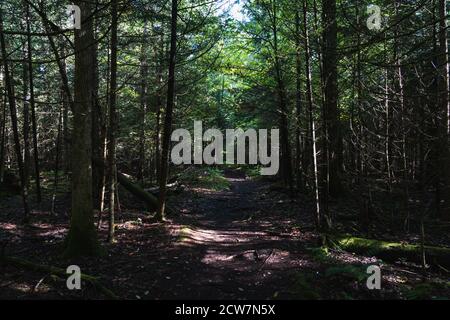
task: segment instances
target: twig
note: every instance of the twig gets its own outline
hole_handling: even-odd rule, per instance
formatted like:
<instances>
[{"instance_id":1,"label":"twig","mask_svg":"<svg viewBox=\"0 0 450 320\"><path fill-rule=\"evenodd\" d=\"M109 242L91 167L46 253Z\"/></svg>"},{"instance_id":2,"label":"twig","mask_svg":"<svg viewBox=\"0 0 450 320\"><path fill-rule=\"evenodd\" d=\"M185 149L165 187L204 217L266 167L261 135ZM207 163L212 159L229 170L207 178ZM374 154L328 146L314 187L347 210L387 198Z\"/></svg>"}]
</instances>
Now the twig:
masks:
<instances>
[{"instance_id":1,"label":"twig","mask_svg":"<svg viewBox=\"0 0 450 320\"><path fill-rule=\"evenodd\" d=\"M272 255L274 250L275 249L271 249L270 253L267 256L258 270L259 273L263 267L264 267L266 263Z\"/></svg>"}]
</instances>

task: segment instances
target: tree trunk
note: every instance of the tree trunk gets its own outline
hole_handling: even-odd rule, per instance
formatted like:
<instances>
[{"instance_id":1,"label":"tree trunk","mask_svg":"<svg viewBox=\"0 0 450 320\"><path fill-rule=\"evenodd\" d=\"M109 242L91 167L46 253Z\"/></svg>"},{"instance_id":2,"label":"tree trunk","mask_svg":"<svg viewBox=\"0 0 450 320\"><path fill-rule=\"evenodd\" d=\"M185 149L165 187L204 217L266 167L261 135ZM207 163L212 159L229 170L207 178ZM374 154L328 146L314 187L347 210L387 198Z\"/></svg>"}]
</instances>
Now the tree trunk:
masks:
<instances>
[{"instance_id":1,"label":"tree trunk","mask_svg":"<svg viewBox=\"0 0 450 320\"><path fill-rule=\"evenodd\" d=\"M303 165L302 156L303 152L302 147L303 138L302 127L302 113L301 90L301 38L300 23L301 25L300 16L300 8L297 3L296 9L295 22L296 63L296 115L297 119L296 128L296 165L297 187L300 191L305 189L304 180L304 173L305 168Z\"/></svg>"},{"instance_id":2,"label":"tree trunk","mask_svg":"<svg viewBox=\"0 0 450 320\"><path fill-rule=\"evenodd\" d=\"M441 159L442 177L443 181L442 196L443 203L441 209L441 218L444 220L450 221L450 152L450 110L449 87L449 69L448 52L447 29L447 19L446 0L438 0L439 31L438 35L439 43L438 66L439 70L438 81L438 90L439 94L438 99L438 106L439 114L442 115L440 124L441 130L439 130L441 137L441 145L438 147L442 148Z\"/></svg>"},{"instance_id":3,"label":"tree trunk","mask_svg":"<svg viewBox=\"0 0 450 320\"><path fill-rule=\"evenodd\" d=\"M22 94L23 108L22 112L23 120L22 132L23 140L23 159L25 182L28 190L30 186L30 176L29 172L30 166L30 126L29 107L30 99L28 86L29 82L28 74L29 74L27 59L28 59L28 51L26 42L22 43L24 61L25 61L22 65L23 76L22 80L23 84L23 90Z\"/></svg>"},{"instance_id":4,"label":"tree trunk","mask_svg":"<svg viewBox=\"0 0 450 320\"><path fill-rule=\"evenodd\" d=\"M161 111L163 103L163 63L165 54L164 45L164 31L161 26L160 46L159 55L158 68L156 78L156 106L155 115L156 113L155 122L156 122L155 127L154 139L155 147L155 153L154 157L156 181L159 185L160 172L161 166L161 145L160 141L161 125L160 127L161 119Z\"/></svg>"},{"instance_id":5,"label":"tree trunk","mask_svg":"<svg viewBox=\"0 0 450 320\"><path fill-rule=\"evenodd\" d=\"M112 0L111 14L112 18L111 29L111 49L110 72L110 87L109 110L109 123L108 156L108 180L109 202L109 213L110 211L108 242L114 243L115 216L116 175L116 142L115 138L117 127L116 102L117 96L117 31L118 25L117 0Z\"/></svg>"},{"instance_id":6,"label":"tree trunk","mask_svg":"<svg viewBox=\"0 0 450 320\"><path fill-rule=\"evenodd\" d=\"M166 186L168 174L170 139L172 131L172 121L175 93L175 76L177 41L177 25L178 5L177 0L172 0L171 19L171 35L169 59L168 92L167 90L167 103L165 113L164 131L163 135L160 179L159 184L160 184L159 203L158 210L156 216L158 220L163 221L165 216L166 194Z\"/></svg>"},{"instance_id":7,"label":"tree trunk","mask_svg":"<svg viewBox=\"0 0 450 320\"><path fill-rule=\"evenodd\" d=\"M336 8L336 0L322 0L323 26L323 69L324 99L325 103L324 108L324 122L326 133L325 140L326 138L327 151L325 155L327 159L325 168L328 189L331 196L339 196L342 192L342 185L341 181L342 171L342 142L338 104L337 69L337 31Z\"/></svg>"},{"instance_id":8,"label":"tree trunk","mask_svg":"<svg viewBox=\"0 0 450 320\"><path fill-rule=\"evenodd\" d=\"M102 130L103 116L102 108L98 96L99 85L98 54L98 43L96 37L98 19L94 17L94 45L92 46L93 54L92 53L94 71L92 74L93 78L92 82L94 86L92 101L92 126L91 130L92 138L92 152L94 158L98 158L102 156L103 152ZM103 182L103 178L104 172L99 168L93 167L92 171L93 195L93 205L95 209L99 210L101 206L102 196L101 197ZM95 9L98 9L98 0L95 0Z\"/></svg>"},{"instance_id":9,"label":"tree trunk","mask_svg":"<svg viewBox=\"0 0 450 320\"><path fill-rule=\"evenodd\" d=\"M70 228L66 240L65 256L70 257L94 255L99 255L100 249L94 224L92 196L92 169L91 112L93 92L95 86L92 82L94 78L93 53L92 47L94 40L92 9L93 0L75 1L81 10L82 21L81 29L75 31L75 83L73 113L72 156L72 202Z\"/></svg>"},{"instance_id":10,"label":"tree trunk","mask_svg":"<svg viewBox=\"0 0 450 320\"><path fill-rule=\"evenodd\" d=\"M28 203L28 190L25 175L23 162L21 150L19 133L18 129L17 112L14 90L14 81L11 74L9 72L9 66L7 60L6 42L3 31L3 13L0 7L0 43L4 70L5 84L7 90L10 109L11 120L14 140L14 144L17 161L18 165L21 184L21 189L24 211L24 215L23 222L28 223L30 211Z\"/></svg>"},{"instance_id":11,"label":"tree trunk","mask_svg":"<svg viewBox=\"0 0 450 320\"><path fill-rule=\"evenodd\" d=\"M30 12L29 4L26 2L26 10L27 32L27 50L28 54L27 58L28 62L29 78L29 104L31 111L32 137L33 135L33 153L34 163L35 177L36 191L37 201L39 204L42 200L42 196L40 180L40 174L38 142L37 130L36 109L35 103L34 84L34 79L32 57L32 48Z\"/></svg>"},{"instance_id":12,"label":"tree trunk","mask_svg":"<svg viewBox=\"0 0 450 320\"><path fill-rule=\"evenodd\" d=\"M289 188L292 196L293 189L292 176L292 169L291 152L289 142L288 119L288 110L286 100L286 91L283 77L282 64L279 57L278 40L279 34L278 36L277 16L278 12L277 11L276 0L272 0L272 22L273 44L275 67L277 86L277 90L279 102L279 110L280 116L279 121L280 125L281 145L281 150L282 176L285 183Z\"/></svg>"},{"instance_id":13,"label":"tree trunk","mask_svg":"<svg viewBox=\"0 0 450 320\"><path fill-rule=\"evenodd\" d=\"M7 94L3 95L3 88L2 88L0 96L0 104L2 107L1 133L0 148L0 184L3 183L5 164L5 159L7 134L6 125L7 125L6 100L6 95Z\"/></svg>"},{"instance_id":14,"label":"tree trunk","mask_svg":"<svg viewBox=\"0 0 450 320\"><path fill-rule=\"evenodd\" d=\"M314 105L312 87L312 77L310 57L310 47L309 34L307 26L307 4L305 0L303 2L303 33L305 52L305 62L306 84L306 91L308 108L310 136L311 146L312 146L311 155L313 167L313 188L315 197L316 209L316 227L320 230L322 220L320 208L319 188L318 179L317 153L316 146L316 139L315 122L313 113Z\"/></svg>"},{"instance_id":15,"label":"tree trunk","mask_svg":"<svg viewBox=\"0 0 450 320\"><path fill-rule=\"evenodd\" d=\"M142 41L140 61L140 77L141 81L140 88L140 115L139 150L138 178L142 184L144 183L145 167L145 148L146 146L145 141L146 119L148 96L147 78L148 76L148 66L146 53L147 39L147 21L145 21L143 34Z\"/></svg>"}]
</instances>

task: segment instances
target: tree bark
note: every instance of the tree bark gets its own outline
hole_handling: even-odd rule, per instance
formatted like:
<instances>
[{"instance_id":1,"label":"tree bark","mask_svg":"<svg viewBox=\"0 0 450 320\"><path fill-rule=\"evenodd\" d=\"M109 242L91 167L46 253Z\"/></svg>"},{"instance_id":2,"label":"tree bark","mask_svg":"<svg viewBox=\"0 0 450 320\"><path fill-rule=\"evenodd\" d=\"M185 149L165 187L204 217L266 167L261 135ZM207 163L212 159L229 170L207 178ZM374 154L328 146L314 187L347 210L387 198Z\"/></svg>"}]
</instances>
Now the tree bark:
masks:
<instances>
[{"instance_id":1,"label":"tree bark","mask_svg":"<svg viewBox=\"0 0 450 320\"><path fill-rule=\"evenodd\" d=\"M304 150L302 150L303 137L302 128L302 112L301 89L301 48L301 34L300 27L301 23L300 19L300 8L298 4L296 5L295 22L295 33L296 55L296 116L297 120L296 127L296 167L297 187L300 191L305 189L304 178L303 179L305 167L303 165L303 159L302 155Z\"/></svg>"},{"instance_id":2,"label":"tree bark","mask_svg":"<svg viewBox=\"0 0 450 320\"><path fill-rule=\"evenodd\" d=\"M328 188L327 188L331 196L339 196L342 192L342 185L341 181L342 175L342 140L340 126L340 119L338 105L337 68L337 31L336 8L336 0L322 0L323 26L323 69L324 99L325 103L324 108L324 121L326 133L325 137L327 148L325 156L327 158L325 171Z\"/></svg>"},{"instance_id":3,"label":"tree bark","mask_svg":"<svg viewBox=\"0 0 450 320\"><path fill-rule=\"evenodd\" d=\"M96 230L94 225L92 193L92 152L91 129L92 122L91 115L92 99L95 86L92 82L94 69L93 62L93 50L94 36L92 10L92 0L74 2L80 7L82 19L81 29L75 31L75 83L73 113L72 156L72 200L70 228L66 240L65 256L70 257L96 255L100 253Z\"/></svg>"},{"instance_id":4,"label":"tree bark","mask_svg":"<svg viewBox=\"0 0 450 320\"><path fill-rule=\"evenodd\" d=\"M109 213L110 211L108 242L114 243L115 219L115 212L116 178L116 141L117 119L116 110L117 88L117 31L118 25L117 0L112 0L111 9L112 22L111 25L111 49L110 72L110 87L109 110L109 124L108 155L108 180L109 202Z\"/></svg>"},{"instance_id":5,"label":"tree bark","mask_svg":"<svg viewBox=\"0 0 450 320\"><path fill-rule=\"evenodd\" d=\"M31 18L29 5L30 4L26 3L26 12L27 30L28 34L27 37L28 57L27 55L29 74L29 104L31 111L32 137L33 135L33 153L34 163L35 177L36 191L37 201L39 204L42 200L42 196L40 178L39 152L38 147L37 121L36 116L35 96L34 89L34 79L32 57L32 50L31 27Z\"/></svg>"},{"instance_id":6,"label":"tree bark","mask_svg":"<svg viewBox=\"0 0 450 320\"><path fill-rule=\"evenodd\" d=\"M306 84L306 91L308 108L309 124L309 133L311 144L311 156L313 167L313 189L315 198L316 210L315 214L316 226L319 230L321 227L321 222L322 218L321 216L319 190L318 173L317 158L316 141L316 137L315 122L313 112L314 106L312 86L312 77L310 57L310 47L309 34L307 26L307 12L308 12L306 0L303 0L303 33L305 52L305 62Z\"/></svg>"},{"instance_id":7,"label":"tree bark","mask_svg":"<svg viewBox=\"0 0 450 320\"><path fill-rule=\"evenodd\" d=\"M275 67L277 86L277 91L279 102L279 115L281 146L281 150L282 176L285 183L289 188L291 195L293 191L292 174L292 167L291 152L289 142L288 117L288 110L286 100L286 91L283 77L282 64L280 58L278 39L279 35L278 31L277 18L278 11L277 9L276 0L272 0L272 23L273 45L273 54L275 63Z\"/></svg>"},{"instance_id":8,"label":"tree bark","mask_svg":"<svg viewBox=\"0 0 450 320\"><path fill-rule=\"evenodd\" d=\"M148 78L148 66L146 53L147 41L147 22L145 19L144 25L144 29L142 39L140 62L140 76L141 80L140 87L140 115L139 122L140 120L139 138L139 155L138 174L138 178L142 185L144 182L144 177L146 169L145 149L146 145L145 142L146 120L148 96L148 88L147 84Z\"/></svg>"},{"instance_id":9,"label":"tree bark","mask_svg":"<svg viewBox=\"0 0 450 320\"><path fill-rule=\"evenodd\" d=\"M3 31L3 14L0 7L0 43L4 70L5 84L7 90L10 109L10 113L13 133L15 151L19 170L19 174L21 183L21 189L24 211L23 223L28 223L30 211L28 201L28 191L24 169L23 160L21 150L19 132L18 128L17 113L16 100L15 102L14 83L13 77L10 73L7 59L6 42Z\"/></svg>"},{"instance_id":10,"label":"tree bark","mask_svg":"<svg viewBox=\"0 0 450 320\"><path fill-rule=\"evenodd\" d=\"M171 35L169 59L169 72L168 79L167 102L165 113L164 131L163 135L160 179L159 183L160 185L159 204L156 219L163 221L165 217L166 195L166 185L168 176L169 160L170 139L172 131L172 121L174 104L175 94L175 72L176 62L177 40L177 27L178 5L177 0L172 0L171 19Z\"/></svg>"},{"instance_id":11,"label":"tree bark","mask_svg":"<svg viewBox=\"0 0 450 320\"><path fill-rule=\"evenodd\" d=\"M441 217L443 220L450 221L450 148L450 113L449 84L449 68L447 30L447 19L446 0L439 0L438 3L439 30L438 35L439 44L438 48L439 52L438 57L438 66L439 70L438 81L438 90L439 94L438 99L438 106L439 114L442 115L440 123L441 130L439 130L441 137L440 141L441 145L438 147L442 148L441 157L441 167L443 171L442 178L443 181L442 196L443 203L441 209Z\"/></svg>"}]
</instances>

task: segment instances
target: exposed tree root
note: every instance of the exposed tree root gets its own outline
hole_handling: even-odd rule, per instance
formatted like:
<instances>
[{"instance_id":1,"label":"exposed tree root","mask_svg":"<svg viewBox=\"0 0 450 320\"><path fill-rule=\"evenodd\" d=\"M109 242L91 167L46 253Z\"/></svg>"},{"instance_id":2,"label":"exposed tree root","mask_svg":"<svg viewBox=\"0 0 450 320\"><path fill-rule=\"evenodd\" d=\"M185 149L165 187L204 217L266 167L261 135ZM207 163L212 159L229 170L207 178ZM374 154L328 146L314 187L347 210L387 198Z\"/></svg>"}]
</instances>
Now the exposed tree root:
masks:
<instances>
[{"instance_id":1,"label":"exposed tree root","mask_svg":"<svg viewBox=\"0 0 450 320\"><path fill-rule=\"evenodd\" d=\"M36 271L44 272L59 276L65 279L68 275L64 269L56 267L36 264L30 261L21 258L15 257L0 256L0 263L14 266L20 268ZM120 299L111 290L103 286L96 277L89 275L81 274L81 279L92 284L93 286L107 297L108 299L115 300Z\"/></svg>"}]
</instances>

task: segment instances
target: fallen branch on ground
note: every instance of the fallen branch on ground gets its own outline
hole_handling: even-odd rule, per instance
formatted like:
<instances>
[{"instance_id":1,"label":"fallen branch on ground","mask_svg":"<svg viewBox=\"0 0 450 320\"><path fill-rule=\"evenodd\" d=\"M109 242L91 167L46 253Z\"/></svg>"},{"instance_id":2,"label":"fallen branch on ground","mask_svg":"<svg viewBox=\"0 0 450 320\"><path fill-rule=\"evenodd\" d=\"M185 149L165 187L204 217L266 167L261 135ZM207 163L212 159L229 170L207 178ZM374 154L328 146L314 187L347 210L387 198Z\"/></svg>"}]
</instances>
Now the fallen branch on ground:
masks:
<instances>
[{"instance_id":1,"label":"fallen branch on ground","mask_svg":"<svg viewBox=\"0 0 450 320\"><path fill-rule=\"evenodd\" d=\"M67 277L66 270L56 267L36 264L30 261L21 258L15 257L0 256L0 263L11 265L16 267L35 271L44 272L63 277L63 278ZM109 299L115 300L120 299L111 290L103 286L96 277L89 275L81 274L81 279L92 284L93 286L101 292Z\"/></svg>"},{"instance_id":2,"label":"fallen branch on ground","mask_svg":"<svg viewBox=\"0 0 450 320\"><path fill-rule=\"evenodd\" d=\"M122 173L118 171L117 174L117 179L119 184L136 197L145 203L147 207L150 211L156 211L158 207L158 198L143 189L137 184L132 182L132 180ZM103 161L96 159L93 160L94 165L100 167L104 167Z\"/></svg>"},{"instance_id":3,"label":"fallen branch on ground","mask_svg":"<svg viewBox=\"0 0 450 320\"><path fill-rule=\"evenodd\" d=\"M422 259L422 249L420 244L415 245L396 242L390 242L356 237L348 235L328 235L329 239L331 243L346 251L354 252L354 253L370 255L378 257L387 261L394 261L400 258L404 258L410 261L421 263ZM429 246L424 246L428 264L446 266L450 266L450 248L445 247Z\"/></svg>"}]
</instances>

